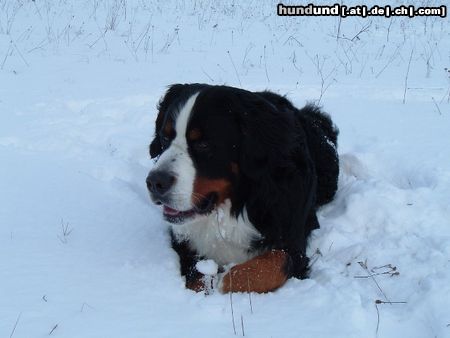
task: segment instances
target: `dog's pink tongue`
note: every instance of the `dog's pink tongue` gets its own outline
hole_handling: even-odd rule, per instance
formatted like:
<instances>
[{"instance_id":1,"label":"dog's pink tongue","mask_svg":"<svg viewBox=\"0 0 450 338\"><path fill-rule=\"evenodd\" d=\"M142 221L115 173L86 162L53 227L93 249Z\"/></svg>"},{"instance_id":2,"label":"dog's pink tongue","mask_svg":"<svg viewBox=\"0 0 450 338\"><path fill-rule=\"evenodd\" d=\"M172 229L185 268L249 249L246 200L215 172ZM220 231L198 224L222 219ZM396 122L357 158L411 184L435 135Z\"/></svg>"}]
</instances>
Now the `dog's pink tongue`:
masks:
<instances>
[{"instance_id":1,"label":"dog's pink tongue","mask_svg":"<svg viewBox=\"0 0 450 338\"><path fill-rule=\"evenodd\" d=\"M181 211L176 210L169 207L168 206L164 206L163 213L164 211L164 214L168 215L173 216L177 215L181 213Z\"/></svg>"}]
</instances>

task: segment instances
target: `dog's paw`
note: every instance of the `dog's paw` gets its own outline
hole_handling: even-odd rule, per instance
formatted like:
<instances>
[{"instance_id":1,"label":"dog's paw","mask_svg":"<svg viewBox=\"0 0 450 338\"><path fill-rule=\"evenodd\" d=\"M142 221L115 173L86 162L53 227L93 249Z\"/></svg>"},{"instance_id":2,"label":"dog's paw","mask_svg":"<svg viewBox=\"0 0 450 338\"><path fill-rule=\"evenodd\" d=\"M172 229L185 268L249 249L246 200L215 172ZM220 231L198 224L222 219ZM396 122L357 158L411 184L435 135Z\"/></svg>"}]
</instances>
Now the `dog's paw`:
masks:
<instances>
[{"instance_id":1,"label":"dog's paw","mask_svg":"<svg viewBox=\"0 0 450 338\"><path fill-rule=\"evenodd\" d=\"M194 278L190 278L186 280L186 288L192 290L196 292L201 292L205 290L206 288L206 286L204 280L204 276L201 276L199 275Z\"/></svg>"},{"instance_id":2,"label":"dog's paw","mask_svg":"<svg viewBox=\"0 0 450 338\"><path fill-rule=\"evenodd\" d=\"M195 272L190 277L186 279L186 287L196 292L203 292L207 295L211 294L217 287L217 279L218 265L212 260L202 260L196 263Z\"/></svg>"}]
</instances>

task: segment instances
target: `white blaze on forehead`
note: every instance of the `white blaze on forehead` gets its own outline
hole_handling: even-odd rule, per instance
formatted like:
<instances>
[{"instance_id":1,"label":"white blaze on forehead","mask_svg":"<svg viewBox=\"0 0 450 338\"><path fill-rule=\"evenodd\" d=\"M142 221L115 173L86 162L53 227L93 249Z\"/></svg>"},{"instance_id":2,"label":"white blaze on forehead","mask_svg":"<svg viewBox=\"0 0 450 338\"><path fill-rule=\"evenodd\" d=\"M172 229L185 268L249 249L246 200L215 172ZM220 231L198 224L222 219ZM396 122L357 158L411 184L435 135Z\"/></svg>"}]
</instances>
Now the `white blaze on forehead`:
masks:
<instances>
[{"instance_id":1,"label":"white blaze on forehead","mask_svg":"<svg viewBox=\"0 0 450 338\"><path fill-rule=\"evenodd\" d=\"M160 157L152 170L159 170L168 171L176 177L176 181L169 194L172 208L179 210L188 210L193 207L191 199L195 177L195 168L188 152L188 147L186 137L187 127L198 93L190 97L180 109L179 114L176 119L175 126L176 136L168 148Z\"/></svg>"},{"instance_id":2,"label":"white blaze on forehead","mask_svg":"<svg viewBox=\"0 0 450 338\"><path fill-rule=\"evenodd\" d=\"M175 122L175 126L176 136L171 145L175 145L183 148L187 152L187 143L186 139L187 125L189 121L191 115L192 109L195 103L198 93L196 93L189 98L185 104L181 109L177 118Z\"/></svg>"}]
</instances>

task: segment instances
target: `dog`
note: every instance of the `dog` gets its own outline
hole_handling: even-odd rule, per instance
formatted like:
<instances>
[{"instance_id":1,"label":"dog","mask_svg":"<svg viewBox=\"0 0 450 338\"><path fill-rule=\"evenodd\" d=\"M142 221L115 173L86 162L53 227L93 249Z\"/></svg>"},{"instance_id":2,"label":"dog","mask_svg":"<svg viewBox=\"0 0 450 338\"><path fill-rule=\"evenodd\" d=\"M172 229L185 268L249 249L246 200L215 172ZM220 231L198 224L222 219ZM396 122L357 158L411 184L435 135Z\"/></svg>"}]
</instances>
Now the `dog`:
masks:
<instances>
[{"instance_id":1,"label":"dog","mask_svg":"<svg viewBox=\"0 0 450 338\"><path fill-rule=\"evenodd\" d=\"M154 137L149 147L150 157L156 160L146 180L148 191L153 202L162 206L164 219L169 223L173 249L179 254L181 275L185 277L186 287L196 291L205 290L208 286L203 275L197 268L197 261L205 259L214 260L220 268L215 285L221 292L270 292L282 286L289 277L307 278L309 260L306 254L307 240L312 230L319 228L316 212L319 207L331 201L336 193L339 170L337 147L338 131L327 114L311 103L299 110L286 98L270 91L254 92L232 87L194 83L196 84L172 84L159 102Z\"/></svg>"}]
</instances>

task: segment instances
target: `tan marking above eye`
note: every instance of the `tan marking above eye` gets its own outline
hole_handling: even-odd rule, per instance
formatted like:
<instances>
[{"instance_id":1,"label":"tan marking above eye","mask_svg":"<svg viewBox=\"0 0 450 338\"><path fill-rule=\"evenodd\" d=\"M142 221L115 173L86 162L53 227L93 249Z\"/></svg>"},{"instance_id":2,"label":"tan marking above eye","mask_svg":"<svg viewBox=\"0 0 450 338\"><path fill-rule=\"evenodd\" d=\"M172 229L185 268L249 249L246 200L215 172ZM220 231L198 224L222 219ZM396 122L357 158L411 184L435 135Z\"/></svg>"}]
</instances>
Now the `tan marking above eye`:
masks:
<instances>
[{"instance_id":1,"label":"tan marking above eye","mask_svg":"<svg viewBox=\"0 0 450 338\"><path fill-rule=\"evenodd\" d=\"M226 179L221 178L219 179L212 179L201 177L197 177L194 182L194 187L193 191L192 200L193 204L197 204L205 197L210 193L214 192L218 194L218 198L217 203L218 205L224 202L230 196L231 190L231 182Z\"/></svg>"},{"instance_id":2,"label":"tan marking above eye","mask_svg":"<svg viewBox=\"0 0 450 338\"><path fill-rule=\"evenodd\" d=\"M202 133L201 132L198 128L193 128L195 129L191 129L188 134L188 138L190 141L194 141L198 140L202 137Z\"/></svg>"}]
</instances>

